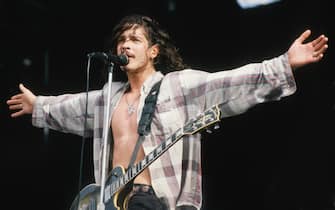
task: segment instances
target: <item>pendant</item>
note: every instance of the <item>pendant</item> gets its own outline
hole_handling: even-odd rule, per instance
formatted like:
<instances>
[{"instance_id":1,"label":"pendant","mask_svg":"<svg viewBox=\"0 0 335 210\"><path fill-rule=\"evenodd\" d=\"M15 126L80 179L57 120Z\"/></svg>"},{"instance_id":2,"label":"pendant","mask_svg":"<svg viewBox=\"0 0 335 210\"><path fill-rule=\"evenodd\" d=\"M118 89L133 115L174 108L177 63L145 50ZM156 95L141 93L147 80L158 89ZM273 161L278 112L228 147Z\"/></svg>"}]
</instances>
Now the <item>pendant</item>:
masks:
<instances>
[{"instance_id":1,"label":"pendant","mask_svg":"<svg viewBox=\"0 0 335 210\"><path fill-rule=\"evenodd\" d=\"M133 105L128 105L127 109L128 115L133 115L131 114L135 113L136 109Z\"/></svg>"}]
</instances>

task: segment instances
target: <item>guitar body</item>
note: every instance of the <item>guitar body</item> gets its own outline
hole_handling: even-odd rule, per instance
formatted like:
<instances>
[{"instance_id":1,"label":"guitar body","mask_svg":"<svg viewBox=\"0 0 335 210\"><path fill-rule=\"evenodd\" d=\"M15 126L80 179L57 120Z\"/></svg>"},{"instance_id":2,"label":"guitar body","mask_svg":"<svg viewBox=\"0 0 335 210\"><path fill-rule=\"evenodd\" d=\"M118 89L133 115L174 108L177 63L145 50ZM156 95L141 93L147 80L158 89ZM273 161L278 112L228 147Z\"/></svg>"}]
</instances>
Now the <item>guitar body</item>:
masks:
<instances>
[{"instance_id":1,"label":"guitar body","mask_svg":"<svg viewBox=\"0 0 335 210\"><path fill-rule=\"evenodd\" d=\"M83 188L73 201L71 205L70 210L98 210L98 206L100 198L100 193L101 187L96 184L89 184ZM104 203L105 205L105 210L126 210L127 208L128 195L132 188L132 184L129 183L120 190L113 195L111 195L111 198L106 201L106 192L105 195ZM111 172L107 179L106 184L112 185L116 178L122 176L124 173L124 169L121 167L115 167Z\"/></svg>"},{"instance_id":2,"label":"guitar body","mask_svg":"<svg viewBox=\"0 0 335 210\"><path fill-rule=\"evenodd\" d=\"M97 210L97 206L99 202L100 196L100 186L96 184L90 184L86 186L85 186L76 197L72 203L70 209L71 210Z\"/></svg>"},{"instance_id":3,"label":"guitar body","mask_svg":"<svg viewBox=\"0 0 335 210\"><path fill-rule=\"evenodd\" d=\"M114 168L113 169L108 177L106 181L105 187L105 191L104 195L105 195L104 201L106 209L107 210L127 210L128 196L132 189L132 182L130 182L122 187L121 189L116 192L112 195L109 195L106 191L106 186L111 186L120 179L117 179L121 177L125 174L125 171L123 167L119 166Z\"/></svg>"}]
</instances>

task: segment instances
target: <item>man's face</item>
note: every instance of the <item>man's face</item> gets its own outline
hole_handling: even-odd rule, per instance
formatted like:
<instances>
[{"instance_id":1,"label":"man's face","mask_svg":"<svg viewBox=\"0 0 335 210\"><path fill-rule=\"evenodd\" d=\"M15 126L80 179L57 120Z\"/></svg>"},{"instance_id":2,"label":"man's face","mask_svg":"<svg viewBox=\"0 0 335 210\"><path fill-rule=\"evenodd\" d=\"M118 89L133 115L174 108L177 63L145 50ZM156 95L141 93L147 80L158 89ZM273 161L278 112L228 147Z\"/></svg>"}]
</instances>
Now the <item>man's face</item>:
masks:
<instances>
[{"instance_id":1,"label":"man's face","mask_svg":"<svg viewBox=\"0 0 335 210\"><path fill-rule=\"evenodd\" d=\"M134 25L133 27L123 32L120 36L117 42L117 54L127 54L129 61L128 65L121 68L129 73L134 72L144 71L148 68L153 68L153 62L152 47L150 47L147 38L145 30L141 27Z\"/></svg>"}]
</instances>

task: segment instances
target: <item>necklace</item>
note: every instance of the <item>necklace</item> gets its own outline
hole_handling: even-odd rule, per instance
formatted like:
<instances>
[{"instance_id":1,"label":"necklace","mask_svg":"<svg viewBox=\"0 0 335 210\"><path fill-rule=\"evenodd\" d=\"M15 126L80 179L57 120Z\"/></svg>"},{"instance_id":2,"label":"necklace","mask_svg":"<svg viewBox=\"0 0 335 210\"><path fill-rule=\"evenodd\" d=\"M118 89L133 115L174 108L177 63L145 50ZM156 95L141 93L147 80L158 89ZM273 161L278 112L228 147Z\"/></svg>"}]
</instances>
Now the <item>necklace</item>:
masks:
<instances>
[{"instance_id":1,"label":"necklace","mask_svg":"<svg viewBox=\"0 0 335 210\"><path fill-rule=\"evenodd\" d=\"M140 97L140 95L138 96L137 97L134 101L135 102L129 103L128 100L127 96L128 94L127 95L126 93L125 98L127 105L127 111L129 116L136 112L136 104L135 104Z\"/></svg>"}]
</instances>

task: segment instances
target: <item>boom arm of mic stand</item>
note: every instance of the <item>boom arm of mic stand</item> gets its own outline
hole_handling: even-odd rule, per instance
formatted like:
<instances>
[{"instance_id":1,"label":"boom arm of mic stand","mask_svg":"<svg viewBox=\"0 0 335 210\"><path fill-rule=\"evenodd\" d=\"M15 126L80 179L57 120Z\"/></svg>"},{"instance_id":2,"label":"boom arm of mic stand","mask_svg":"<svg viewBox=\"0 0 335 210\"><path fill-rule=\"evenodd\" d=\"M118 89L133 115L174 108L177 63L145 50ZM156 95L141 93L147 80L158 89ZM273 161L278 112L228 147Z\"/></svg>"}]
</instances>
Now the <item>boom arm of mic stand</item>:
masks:
<instances>
[{"instance_id":1,"label":"boom arm of mic stand","mask_svg":"<svg viewBox=\"0 0 335 210\"><path fill-rule=\"evenodd\" d=\"M104 114L103 136L103 146L102 163L101 184L100 193L100 197L98 205L98 210L104 210L105 208L104 201L103 203L105 183L107 173L106 172L107 159L108 134L110 123L110 107L112 83L114 63L111 62L108 66L108 80L107 101L107 105L106 110Z\"/></svg>"}]
</instances>

